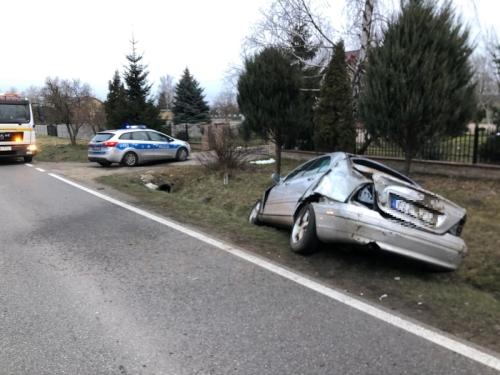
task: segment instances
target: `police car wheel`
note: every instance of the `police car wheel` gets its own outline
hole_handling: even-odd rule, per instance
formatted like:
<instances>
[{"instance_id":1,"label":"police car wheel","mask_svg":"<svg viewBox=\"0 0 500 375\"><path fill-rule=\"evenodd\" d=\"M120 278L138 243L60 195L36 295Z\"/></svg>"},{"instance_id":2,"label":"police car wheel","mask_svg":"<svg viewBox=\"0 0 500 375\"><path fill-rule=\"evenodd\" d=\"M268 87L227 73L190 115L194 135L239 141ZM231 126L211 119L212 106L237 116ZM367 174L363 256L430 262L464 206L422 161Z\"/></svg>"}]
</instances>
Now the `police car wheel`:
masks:
<instances>
[{"instance_id":1,"label":"police car wheel","mask_svg":"<svg viewBox=\"0 0 500 375\"><path fill-rule=\"evenodd\" d=\"M186 149L184 148L180 148L177 152L176 156L176 160L181 161L185 161L187 159L188 153Z\"/></svg>"},{"instance_id":2,"label":"police car wheel","mask_svg":"<svg viewBox=\"0 0 500 375\"><path fill-rule=\"evenodd\" d=\"M124 156L122 160L122 163L123 165L131 167L132 166L136 166L138 163L138 159L137 155L133 152L127 152Z\"/></svg>"}]
</instances>

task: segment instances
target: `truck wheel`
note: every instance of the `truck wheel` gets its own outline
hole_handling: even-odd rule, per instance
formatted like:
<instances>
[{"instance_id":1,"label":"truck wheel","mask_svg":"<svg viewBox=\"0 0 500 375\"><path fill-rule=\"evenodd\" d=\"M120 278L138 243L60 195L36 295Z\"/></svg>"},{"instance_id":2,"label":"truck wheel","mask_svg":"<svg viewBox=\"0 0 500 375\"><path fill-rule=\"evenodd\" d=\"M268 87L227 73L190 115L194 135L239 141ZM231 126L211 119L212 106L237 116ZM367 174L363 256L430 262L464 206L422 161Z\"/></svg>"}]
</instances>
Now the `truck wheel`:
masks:
<instances>
[{"instance_id":1,"label":"truck wheel","mask_svg":"<svg viewBox=\"0 0 500 375\"><path fill-rule=\"evenodd\" d=\"M33 156L27 156L23 157L25 163L31 163L33 159Z\"/></svg>"}]
</instances>

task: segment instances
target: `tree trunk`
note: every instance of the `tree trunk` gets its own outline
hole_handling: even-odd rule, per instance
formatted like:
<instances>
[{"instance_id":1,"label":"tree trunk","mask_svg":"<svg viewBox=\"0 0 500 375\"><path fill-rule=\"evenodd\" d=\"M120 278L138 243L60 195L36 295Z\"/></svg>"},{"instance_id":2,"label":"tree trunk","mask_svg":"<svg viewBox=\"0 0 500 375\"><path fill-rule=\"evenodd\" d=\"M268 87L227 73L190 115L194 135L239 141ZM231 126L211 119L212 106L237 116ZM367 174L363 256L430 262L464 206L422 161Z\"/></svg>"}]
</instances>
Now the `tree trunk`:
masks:
<instances>
[{"instance_id":1,"label":"tree trunk","mask_svg":"<svg viewBox=\"0 0 500 375\"><path fill-rule=\"evenodd\" d=\"M281 165L281 157L282 143L275 143L276 147L275 153L276 159L276 172L279 176L280 175Z\"/></svg>"},{"instance_id":2,"label":"tree trunk","mask_svg":"<svg viewBox=\"0 0 500 375\"><path fill-rule=\"evenodd\" d=\"M412 158L412 154L409 152L405 152L405 159L404 170L404 174L407 176L409 176L411 164Z\"/></svg>"},{"instance_id":3,"label":"tree trunk","mask_svg":"<svg viewBox=\"0 0 500 375\"><path fill-rule=\"evenodd\" d=\"M357 111L357 104L362 88L362 80L364 73L364 68L367 52L371 39L371 31L373 10L376 0L365 0L365 9L363 13L362 31L360 39L361 44L356 67L356 70L354 74L352 86L353 86L353 110L356 123L358 118Z\"/></svg>"},{"instance_id":4,"label":"tree trunk","mask_svg":"<svg viewBox=\"0 0 500 375\"><path fill-rule=\"evenodd\" d=\"M70 124L66 124L70 141L72 145L76 145L76 135L72 128Z\"/></svg>"}]
</instances>

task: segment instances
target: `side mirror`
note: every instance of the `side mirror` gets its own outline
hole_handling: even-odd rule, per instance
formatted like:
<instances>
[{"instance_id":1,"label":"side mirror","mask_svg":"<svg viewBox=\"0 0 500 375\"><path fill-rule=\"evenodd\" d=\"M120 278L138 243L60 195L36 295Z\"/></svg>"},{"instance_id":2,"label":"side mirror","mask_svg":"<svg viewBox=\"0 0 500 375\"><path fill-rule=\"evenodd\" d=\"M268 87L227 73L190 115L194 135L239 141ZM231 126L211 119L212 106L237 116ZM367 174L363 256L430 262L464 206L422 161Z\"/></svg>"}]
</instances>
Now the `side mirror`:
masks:
<instances>
[{"instance_id":1,"label":"side mirror","mask_svg":"<svg viewBox=\"0 0 500 375\"><path fill-rule=\"evenodd\" d=\"M41 122L43 123L45 118L44 117L44 113L43 108L39 106L37 109L38 109L38 116Z\"/></svg>"},{"instance_id":2,"label":"side mirror","mask_svg":"<svg viewBox=\"0 0 500 375\"><path fill-rule=\"evenodd\" d=\"M281 180L281 179L280 175L276 174L278 173L273 173L271 177L271 178L277 185Z\"/></svg>"}]
</instances>

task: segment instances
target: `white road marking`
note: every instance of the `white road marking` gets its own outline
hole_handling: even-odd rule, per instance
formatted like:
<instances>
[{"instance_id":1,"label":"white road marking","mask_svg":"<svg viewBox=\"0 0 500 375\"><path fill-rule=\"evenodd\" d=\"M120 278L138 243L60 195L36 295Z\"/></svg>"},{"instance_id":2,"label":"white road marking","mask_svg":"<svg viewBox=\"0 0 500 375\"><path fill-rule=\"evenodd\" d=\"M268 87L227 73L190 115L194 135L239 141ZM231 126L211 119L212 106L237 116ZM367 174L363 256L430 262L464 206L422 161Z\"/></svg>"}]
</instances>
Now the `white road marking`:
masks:
<instances>
[{"instance_id":1,"label":"white road marking","mask_svg":"<svg viewBox=\"0 0 500 375\"><path fill-rule=\"evenodd\" d=\"M168 220L155 215L90 189L54 174L48 174L53 177L98 197L136 213L216 247L248 261L281 276L367 314L445 348L492 368L500 371L500 358L489 354L465 344L438 332L419 325L364 302L358 300L338 291L283 268L265 260L232 247L217 240Z\"/></svg>"},{"instance_id":2,"label":"white road marking","mask_svg":"<svg viewBox=\"0 0 500 375\"><path fill-rule=\"evenodd\" d=\"M31 167L34 167L32 166L34 165L30 164L25 163L24 165Z\"/></svg>"},{"instance_id":3,"label":"white road marking","mask_svg":"<svg viewBox=\"0 0 500 375\"><path fill-rule=\"evenodd\" d=\"M43 172L45 172L45 170L41 168L34 168L37 170Z\"/></svg>"}]
</instances>

